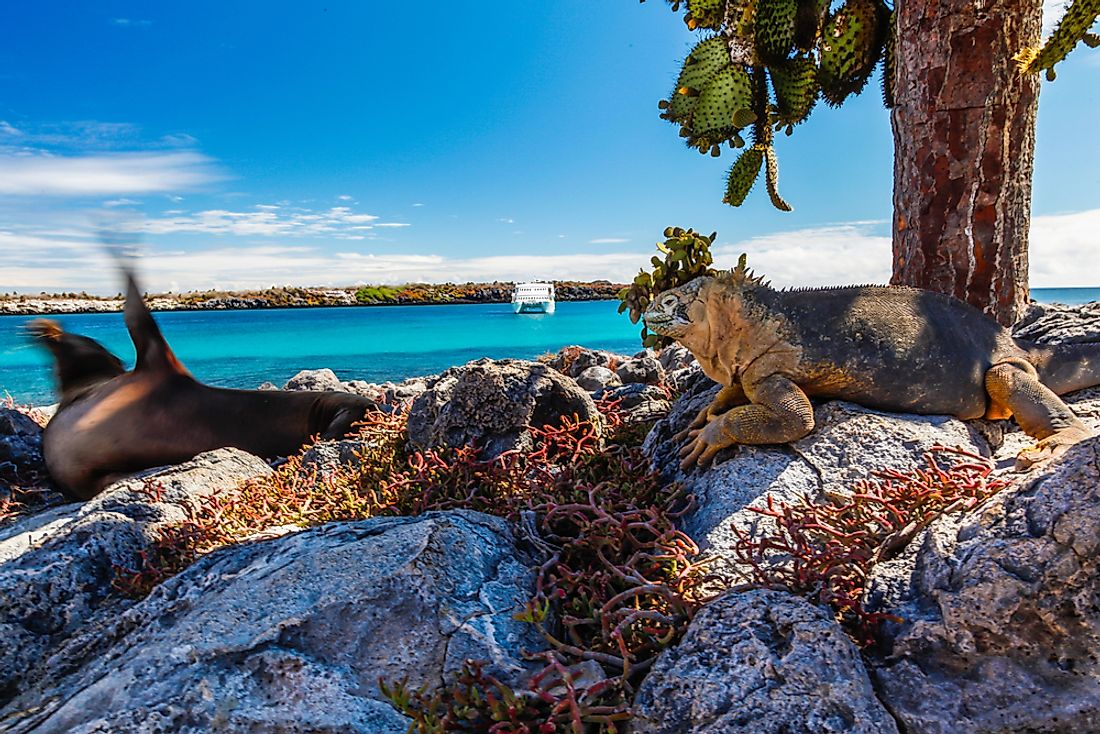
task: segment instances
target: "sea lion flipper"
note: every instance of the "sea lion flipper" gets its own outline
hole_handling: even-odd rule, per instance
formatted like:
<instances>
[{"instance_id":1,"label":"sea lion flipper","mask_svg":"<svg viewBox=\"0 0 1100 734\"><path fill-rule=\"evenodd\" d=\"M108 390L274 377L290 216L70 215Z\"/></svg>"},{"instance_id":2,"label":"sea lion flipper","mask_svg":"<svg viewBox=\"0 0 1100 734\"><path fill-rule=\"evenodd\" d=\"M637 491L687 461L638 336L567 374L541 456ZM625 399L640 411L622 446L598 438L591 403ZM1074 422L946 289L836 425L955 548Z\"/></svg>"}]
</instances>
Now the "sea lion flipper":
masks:
<instances>
[{"instance_id":1,"label":"sea lion flipper","mask_svg":"<svg viewBox=\"0 0 1100 734\"><path fill-rule=\"evenodd\" d=\"M101 344L87 337L65 332L56 321L39 318L24 324L25 333L50 351L55 361L55 371L62 404L66 404L95 385L105 382L125 372L122 362Z\"/></svg>"},{"instance_id":2,"label":"sea lion flipper","mask_svg":"<svg viewBox=\"0 0 1100 734\"><path fill-rule=\"evenodd\" d=\"M165 370L190 376L189 371L182 365L171 350L143 299L142 294L132 270L124 266L127 283L127 292L124 309L124 320L135 348L136 354L135 371Z\"/></svg>"}]
</instances>

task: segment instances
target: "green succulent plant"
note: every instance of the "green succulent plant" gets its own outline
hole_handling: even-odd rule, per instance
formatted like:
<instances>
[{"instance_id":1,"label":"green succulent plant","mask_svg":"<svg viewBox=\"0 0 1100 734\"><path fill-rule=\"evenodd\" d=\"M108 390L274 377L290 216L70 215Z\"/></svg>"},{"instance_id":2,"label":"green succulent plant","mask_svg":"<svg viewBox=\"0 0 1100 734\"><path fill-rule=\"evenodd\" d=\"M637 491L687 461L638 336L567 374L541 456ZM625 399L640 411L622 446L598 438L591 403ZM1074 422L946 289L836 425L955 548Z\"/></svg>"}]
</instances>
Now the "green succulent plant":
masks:
<instances>
[{"instance_id":1,"label":"green succulent plant","mask_svg":"<svg viewBox=\"0 0 1100 734\"><path fill-rule=\"evenodd\" d=\"M714 276L718 272L712 268L713 258L710 248L717 236L716 232L706 236L687 228L669 227L664 230L665 241L656 243L656 247L663 257L655 256L651 258L652 269L648 272L643 268L628 287L619 292L620 305L617 312L628 312L631 322L637 324L648 306L658 294L681 285L701 276ZM641 334L643 347L659 348L672 343L671 339L649 332L643 323Z\"/></svg>"}]
</instances>

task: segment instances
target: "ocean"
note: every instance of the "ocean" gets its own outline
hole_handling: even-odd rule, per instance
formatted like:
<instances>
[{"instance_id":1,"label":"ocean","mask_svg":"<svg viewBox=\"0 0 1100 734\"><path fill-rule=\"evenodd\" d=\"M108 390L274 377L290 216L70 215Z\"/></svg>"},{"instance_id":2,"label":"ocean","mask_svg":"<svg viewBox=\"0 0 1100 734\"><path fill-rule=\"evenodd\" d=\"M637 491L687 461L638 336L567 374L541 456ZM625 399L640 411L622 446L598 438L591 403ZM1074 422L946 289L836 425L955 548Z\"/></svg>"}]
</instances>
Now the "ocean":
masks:
<instances>
[{"instance_id":1,"label":"ocean","mask_svg":"<svg viewBox=\"0 0 1100 734\"><path fill-rule=\"evenodd\" d=\"M267 380L280 386L302 369L331 368L342 380L399 381L410 376L433 374L480 357L529 359L574 344L631 354L640 350L640 327L617 313L618 301L558 302L555 315L514 315L510 304L482 304L160 312L154 316L178 358L199 380L216 386L253 389ZM45 350L27 342L20 327L34 317L0 315L0 399L9 394L16 403L37 405L55 402L51 360ZM68 331L94 338L131 366L135 355L120 313L51 315Z\"/></svg>"},{"instance_id":2,"label":"ocean","mask_svg":"<svg viewBox=\"0 0 1100 734\"><path fill-rule=\"evenodd\" d=\"M639 327L617 312L616 301L560 302L554 315L514 315L509 304L314 308L226 311L189 311L156 313L156 318L177 356L199 380L215 386L254 389L267 380L280 386L300 370L328 367L344 380L379 382L435 373L480 357L530 359L572 344L630 354L640 350ZM44 405L55 402L51 362L44 351L25 340L21 327L33 317L0 315L0 399L8 395L18 404ZM134 354L120 313L51 316L67 330L96 339L131 366ZM1078 304L1100 299L1100 288L1032 289L1033 297L1040 302Z\"/></svg>"}]
</instances>

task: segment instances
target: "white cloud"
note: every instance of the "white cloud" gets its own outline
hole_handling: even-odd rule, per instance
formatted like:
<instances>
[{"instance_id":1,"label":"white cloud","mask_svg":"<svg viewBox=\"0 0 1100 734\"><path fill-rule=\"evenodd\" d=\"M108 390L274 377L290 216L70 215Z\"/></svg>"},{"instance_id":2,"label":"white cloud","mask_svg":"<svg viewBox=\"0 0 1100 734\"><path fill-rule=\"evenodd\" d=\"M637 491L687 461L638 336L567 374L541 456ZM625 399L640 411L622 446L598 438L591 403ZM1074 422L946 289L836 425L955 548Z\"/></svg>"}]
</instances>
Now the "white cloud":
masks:
<instances>
[{"instance_id":1,"label":"white cloud","mask_svg":"<svg viewBox=\"0 0 1100 734\"><path fill-rule=\"evenodd\" d=\"M95 196L168 192L195 188L220 179L211 159L195 152L147 152L143 153L120 153L74 156L0 154L0 194L36 196Z\"/></svg>"},{"instance_id":2,"label":"white cloud","mask_svg":"<svg viewBox=\"0 0 1100 734\"><path fill-rule=\"evenodd\" d=\"M354 197L344 194L346 195L341 195L337 196L337 199L341 201L354 201Z\"/></svg>"},{"instance_id":3,"label":"white cloud","mask_svg":"<svg viewBox=\"0 0 1100 734\"><path fill-rule=\"evenodd\" d=\"M152 25L152 21L145 19L115 18L112 20L112 24L121 27L147 27Z\"/></svg>"},{"instance_id":4,"label":"white cloud","mask_svg":"<svg viewBox=\"0 0 1100 734\"><path fill-rule=\"evenodd\" d=\"M741 253L747 253L749 266L770 280L776 287L831 285L861 283L885 283L889 281L891 264L891 240L889 236L873 233L879 222L858 222L817 227L759 236L733 244L721 243L714 248L716 267L733 267Z\"/></svg>"},{"instance_id":5,"label":"white cloud","mask_svg":"<svg viewBox=\"0 0 1100 734\"><path fill-rule=\"evenodd\" d=\"M629 281L640 267L647 267L652 251L596 253L513 255L461 258L430 253L382 254L345 249L334 252L314 246L275 243L271 245L151 252L140 263L145 288L154 291L216 288L239 289L286 285L337 286L370 283L524 280L532 278ZM859 222L809 228L719 244L715 249L717 267L733 267L740 252L747 252L750 266L780 287L888 282L892 249L883 223ZM75 230L27 233L0 230L0 290L117 292L119 286L113 265L87 235ZM1096 254L1095 233L1100 231L1100 208L1078 213L1038 216L1033 218L1030 251L1032 285L1039 287L1100 286L1100 259ZM305 223L290 225L291 218L263 210L252 212L206 212L203 226L239 234L283 228L346 227L326 214L300 214ZM342 230L343 238L362 237Z\"/></svg>"},{"instance_id":6,"label":"white cloud","mask_svg":"<svg viewBox=\"0 0 1100 734\"><path fill-rule=\"evenodd\" d=\"M5 120L0 120L0 134L16 137L24 136L23 132L13 126Z\"/></svg>"},{"instance_id":7,"label":"white cloud","mask_svg":"<svg viewBox=\"0 0 1100 734\"><path fill-rule=\"evenodd\" d=\"M622 244L630 241L629 239L623 238L616 238L612 237L610 238L599 238L590 240L588 244ZM558 235L561 237L564 235Z\"/></svg>"},{"instance_id":8,"label":"white cloud","mask_svg":"<svg viewBox=\"0 0 1100 734\"><path fill-rule=\"evenodd\" d=\"M1100 248L1097 243L1100 230L1100 208L1081 212L1038 216L1032 216L1029 243L1030 284L1035 287L1073 287L1077 286L1100 287Z\"/></svg>"}]
</instances>

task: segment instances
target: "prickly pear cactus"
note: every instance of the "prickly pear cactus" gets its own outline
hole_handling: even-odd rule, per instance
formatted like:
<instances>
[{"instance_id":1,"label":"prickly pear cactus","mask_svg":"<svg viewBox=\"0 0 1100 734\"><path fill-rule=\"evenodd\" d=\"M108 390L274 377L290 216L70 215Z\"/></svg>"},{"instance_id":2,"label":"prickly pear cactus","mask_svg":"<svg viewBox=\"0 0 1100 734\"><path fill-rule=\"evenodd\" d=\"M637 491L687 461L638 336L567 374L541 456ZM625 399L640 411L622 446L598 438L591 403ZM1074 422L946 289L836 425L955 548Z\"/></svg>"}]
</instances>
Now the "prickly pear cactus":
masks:
<instances>
[{"instance_id":1,"label":"prickly pear cactus","mask_svg":"<svg viewBox=\"0 0 1100 734\"><path fill-rule=\"evenodd\" d=\"M763 169L772 205L789 212L791 206L777 193L778 159L771 129L784 129L790 135L794 126L807 119L820 96L835 102L860 89L882 53L888 14L882 0L850 0L836 13L829 15L830 0L672 0L674 11L683 6L688 27L718 32L702 40L686 57L672 93L659 103L662 117L680 127L680 134L690 148L718 157L724 147L743 148L748 134L753 144L741 152L729 175L724 202L740 207ZM828 91L822 91L827 79L832 85Z\"/></svg>"},{"instance_id":2,"label":"prickly pear cactus","mask_svg":"<svg viewBox=\"0 0 1100 734\"><path fill-rule=\"evenodd\" d=\"M714 276L718 272L711 268L713 260L710 248L716 238L717 232L706 236L689 229L670 227L664 230L665 241L656 245L663 258L656 256L651 257L652 270L648 272L643 269L634 279L633 284L619 293L621 303L618 309L619 314L628 311L632 323L637 323L652 300L660 293L688 282L694 278L706 275ZM643 347L660 348L671 343L672 339L649 333L644 324L641 333Z\"/></svg>"},{"instance_id":3,"label":"prickly pear cactus","mask_svg":"<svg viewBox=\"0 0 1100 734\"><path fill-rule=\"evenodd\" d=\"M820 44L820 69L818 78L823 96L830 105L839 106L852 94L857 94L862 90L882 55L890 11L877 0L847 0L825 23Z\"/></svg>"},{"instance_id":4,"label":"prickly pear cactus","mask_svg":"<svg viewBox=\"0 0 1100 734\"><path fill-rule=\"evenodd\" d=\"M1100 15L1100 0L1073 0L1066 10L1054 31L1041 48L1025 48L1014 57L1024 73L1037 73L1045 70L1047 80L1054 81L1056 74L1053 66L1064 59L1080 41L1092 48L1100 47L1100 35L1088 32Z\"/></svg>"}]
</instances>

